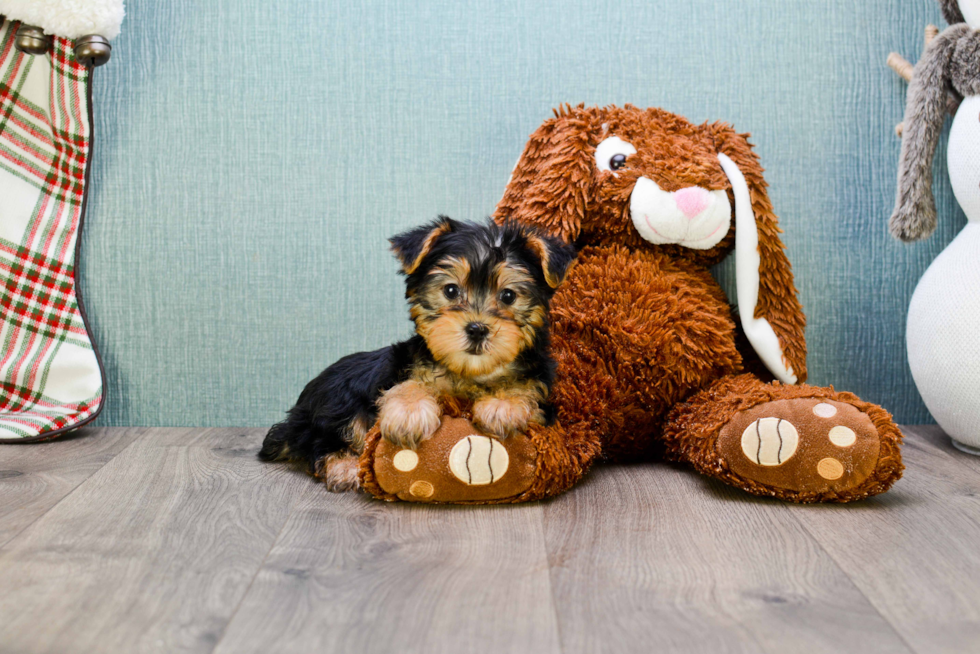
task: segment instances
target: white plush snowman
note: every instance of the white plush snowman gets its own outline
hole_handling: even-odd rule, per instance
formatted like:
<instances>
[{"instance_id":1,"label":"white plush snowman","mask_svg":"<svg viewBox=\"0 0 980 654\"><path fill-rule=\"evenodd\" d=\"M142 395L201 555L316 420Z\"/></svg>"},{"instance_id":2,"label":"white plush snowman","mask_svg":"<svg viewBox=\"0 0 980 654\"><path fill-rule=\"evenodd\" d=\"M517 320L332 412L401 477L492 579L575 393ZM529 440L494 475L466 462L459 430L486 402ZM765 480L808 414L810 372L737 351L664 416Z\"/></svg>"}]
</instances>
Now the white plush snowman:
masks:
<instances>
[{"instance_id":1,"label":"white plush snowman","mask_svg":"<svg viewBox=\"0 0 980 654\"><path fill-rule=\"evenodd\" d=\"M933 154L947 111L949 94L961 100L953 121L948 149L948 171L953 191L969 222L927 270L915 290L909 308L907 330L908 356L913 378L929 411L959 449L980 456L980 30L980 0L939 0L950 27L931 41L914 71L908 93L899 176L897 205L890 224L893 234L906 241L926 238L936 226L936 214L931 188Z\"/></svg>"}]
</instances>

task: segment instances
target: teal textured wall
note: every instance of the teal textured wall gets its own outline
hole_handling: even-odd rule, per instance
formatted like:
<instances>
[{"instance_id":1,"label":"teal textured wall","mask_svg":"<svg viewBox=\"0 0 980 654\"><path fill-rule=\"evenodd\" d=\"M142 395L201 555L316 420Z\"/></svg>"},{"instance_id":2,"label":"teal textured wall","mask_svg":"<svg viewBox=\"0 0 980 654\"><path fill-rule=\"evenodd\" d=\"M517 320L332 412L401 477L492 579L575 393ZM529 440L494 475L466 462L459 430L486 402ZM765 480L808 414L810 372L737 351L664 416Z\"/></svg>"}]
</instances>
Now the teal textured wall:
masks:
<instances>
[{"instance_id":1,"label":"teal textured wall","mask_svg":"<svg viewBox=\"0 0 980 654\"><path fill-rule=\"evenodd\" d=\"M908 247L889 238L885 226L892 204L905 85L884 64L890 49L917 60L925 23L942 21L933 0L744 0L734 3L711 0L535 0L392 2L373 0L132 0L110 64L95 74L96 150L82 264L82 290L110 380L102 425L264 425L279 418L308 379L345 352L381 346L410 332L395 264L386 248L386 237L440 213L472 219L491 213L526 138L558 103L659 105L698 121L723 119L752 134L765 164L807 315L811 382L849 390L889 408L905 423L929 420L904 361L904 320L909 297L926 266L965 222L945 181L945 166L937 168L941 227L929 242ZM719 274L730 289L731 270L723 266Z\"/></svg>"}]
</instances>

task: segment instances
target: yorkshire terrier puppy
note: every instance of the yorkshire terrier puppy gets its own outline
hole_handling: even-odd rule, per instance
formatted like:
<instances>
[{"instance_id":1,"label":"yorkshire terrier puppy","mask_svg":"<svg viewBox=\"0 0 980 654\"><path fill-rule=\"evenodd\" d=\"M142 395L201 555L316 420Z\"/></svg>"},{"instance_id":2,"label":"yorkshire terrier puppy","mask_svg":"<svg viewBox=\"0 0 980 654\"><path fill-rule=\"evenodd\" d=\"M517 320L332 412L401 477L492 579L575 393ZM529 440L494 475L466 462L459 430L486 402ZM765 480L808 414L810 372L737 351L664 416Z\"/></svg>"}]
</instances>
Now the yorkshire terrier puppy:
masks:
<instances>
[{"instance_id":1,"label":"yorkshire terrier puppy","mask_svg":"<svg viewBox=\"0 0 980 654\"><path fill-rule=\"evenodd\" d=\"M307 384L285 420L270 429L258 457L268 461L288 459L307 461L311 472L335 491L357 488L357 464L367 431L378 421L382 436L401 447L414 448L441 426L441 395L473 400L473 420L478 427L501 438L524 431L530 423L548 424L554 415L547 401L556 368L549 349L548 308L551 297L575 258L574 248L520 224L467 223L441 217L434 222L390 239L392 249L401 262L415 335L408 340L377 350L344 356Z\"/></svg>"}]
</instances>

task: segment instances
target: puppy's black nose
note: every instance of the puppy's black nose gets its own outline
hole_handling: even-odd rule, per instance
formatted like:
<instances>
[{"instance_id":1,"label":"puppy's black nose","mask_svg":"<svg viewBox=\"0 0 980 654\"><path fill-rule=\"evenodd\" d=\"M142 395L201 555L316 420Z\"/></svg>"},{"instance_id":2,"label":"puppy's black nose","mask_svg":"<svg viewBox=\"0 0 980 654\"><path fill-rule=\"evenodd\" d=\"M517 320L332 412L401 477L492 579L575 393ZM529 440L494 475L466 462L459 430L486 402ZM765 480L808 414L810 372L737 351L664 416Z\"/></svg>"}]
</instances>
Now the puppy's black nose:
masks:
<instances>
[{"instance_id":1,"label":"puppy's black nose","mask_svg":"<svg viewBox=\"0 0 980 654\"><path fill-rule=\"evenodd\" d=\"M466 333L469 338L474 341L480 341L484 339L489 335L490 331L489 327L482 323L476 322L472 322L466 325L465 330Z\"/></svg>"}]
</instances>

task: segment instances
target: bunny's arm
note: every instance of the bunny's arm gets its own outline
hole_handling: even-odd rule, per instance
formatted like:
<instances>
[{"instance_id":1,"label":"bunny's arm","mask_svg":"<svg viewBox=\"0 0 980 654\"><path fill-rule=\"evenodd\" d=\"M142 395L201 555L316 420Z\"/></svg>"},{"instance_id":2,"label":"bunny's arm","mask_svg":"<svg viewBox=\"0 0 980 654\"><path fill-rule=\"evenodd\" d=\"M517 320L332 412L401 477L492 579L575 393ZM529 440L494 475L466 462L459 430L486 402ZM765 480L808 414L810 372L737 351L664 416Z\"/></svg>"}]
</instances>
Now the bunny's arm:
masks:
<instances>
[{"instance_id":1,"label":"bunny's arm","mask_svg":"<svg viewBox=\"0 0 980 654\"><path fill-rule=\"evenodd\" d=\"M896 205L889 224L891 233L900 240L911 241L927 238L936 227L936 211L932 188L932 168L935 150L945 119L950 78L950 64L958 40L970 31L967 25L957 25L947 29L932 41L915 68L908 92L898 178Z\"/></svg>"}]
</instances>

